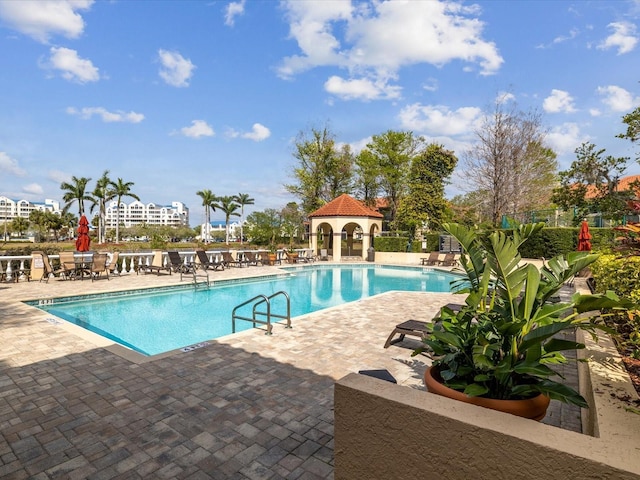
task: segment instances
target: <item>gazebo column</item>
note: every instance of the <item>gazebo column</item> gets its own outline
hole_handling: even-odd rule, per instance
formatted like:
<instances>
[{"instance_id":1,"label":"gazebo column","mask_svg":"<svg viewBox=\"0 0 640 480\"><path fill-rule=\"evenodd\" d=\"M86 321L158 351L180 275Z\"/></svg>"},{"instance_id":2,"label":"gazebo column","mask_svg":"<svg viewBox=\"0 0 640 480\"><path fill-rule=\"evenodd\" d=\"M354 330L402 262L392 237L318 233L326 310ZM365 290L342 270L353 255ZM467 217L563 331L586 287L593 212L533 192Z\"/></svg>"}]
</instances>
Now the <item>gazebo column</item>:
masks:
<instances>
[{"instance_id":1,"label":"gazebo column","mask_svg":"<svg viewBox=\"0 0 640 480\"><path fill-rule=\"evenodd\" d=\"M367 232L363 231L362 246L362 259L366 261L367 257L368 249L370 245L370 234Z\"/></svg>"},{"instance_id":2,"label":"gazebo column","mask_svg":"<svg viewBox=\"0 0 640 480\"><path fill-rule=\"evenodd\" d=\"M342 234L341 230L338 230L334 229L333 234L333 261L341 261L341 242Z\"/></svg>"}]
</instances>

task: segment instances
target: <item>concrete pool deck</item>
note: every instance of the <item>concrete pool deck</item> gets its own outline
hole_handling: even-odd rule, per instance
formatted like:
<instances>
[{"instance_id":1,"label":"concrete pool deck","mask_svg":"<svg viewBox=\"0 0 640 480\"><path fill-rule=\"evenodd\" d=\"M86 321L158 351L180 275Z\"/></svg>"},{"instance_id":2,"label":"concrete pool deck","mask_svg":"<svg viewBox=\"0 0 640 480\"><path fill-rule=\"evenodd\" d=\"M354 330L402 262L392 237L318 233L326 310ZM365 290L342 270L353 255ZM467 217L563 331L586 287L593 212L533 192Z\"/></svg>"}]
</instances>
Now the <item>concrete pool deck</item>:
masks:
<instances>
[{"instance_id":1,"label":"concrete pool deck","mask_svg":"<svg viewBox=\"0 0 640 480\"><path fill-rule=\"evenodd\" d=\"M407 319L429 320L443 304L461 301L449 293L392 292L293 319L291 331L277 324L271 337L256 329L208 342L208 346L140 362L118 355L48 314L20 302L24 300L180 284L179 275L130 275L92 282L51 279L49 283L25 282L0 285L0 478L134 479L139 478L221 479L333 479L333 383L347 374L365 369L388 369L402 386L423 390L422 375L430 360L423 356L411 357L412 348L420 344L415 338L384 350L385 340L396 324ZM572 429L581 421L554 401L545 422ZM210 273L211 280L275 273L274 267L248 267Z\"/></svg>"}]
</instances>

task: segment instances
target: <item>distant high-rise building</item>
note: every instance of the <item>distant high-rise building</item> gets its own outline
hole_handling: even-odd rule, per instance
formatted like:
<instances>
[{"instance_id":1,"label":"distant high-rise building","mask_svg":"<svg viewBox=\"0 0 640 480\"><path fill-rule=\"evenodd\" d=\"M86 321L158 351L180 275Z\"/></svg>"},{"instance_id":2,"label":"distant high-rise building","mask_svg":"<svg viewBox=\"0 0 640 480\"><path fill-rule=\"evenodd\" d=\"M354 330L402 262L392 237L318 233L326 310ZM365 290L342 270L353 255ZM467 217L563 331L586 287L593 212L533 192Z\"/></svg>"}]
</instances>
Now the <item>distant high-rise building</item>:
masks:
<instances>
[{"instance_id":1,"label":"distant high-rise building","mask_svg":"<svg viewBox=\"0 0 640 480\"><path fill-rule=\"evenodd\" d=\"M128 227L144 224L150 225L189 226L189 210L183 202L174 201L170 206L151 203L145 204L137 200L127 204L123 202L120 205L120 214L119 218L121 226ZM106 213L106 228L115 228L117 220L117 201L112 201L107 204Z\"/></svg>"}]
</instances>

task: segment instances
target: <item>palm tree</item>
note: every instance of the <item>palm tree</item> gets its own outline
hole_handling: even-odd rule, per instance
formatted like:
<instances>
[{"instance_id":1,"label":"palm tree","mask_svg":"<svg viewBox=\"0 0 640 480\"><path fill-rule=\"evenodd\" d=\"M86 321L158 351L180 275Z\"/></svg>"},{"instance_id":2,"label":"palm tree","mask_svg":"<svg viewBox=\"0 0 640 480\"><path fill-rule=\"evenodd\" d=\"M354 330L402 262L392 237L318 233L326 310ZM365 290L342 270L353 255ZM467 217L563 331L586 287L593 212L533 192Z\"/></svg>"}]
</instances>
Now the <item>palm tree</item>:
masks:
<instances>
[{"instance_id":1,"label":"palm tree","mask_svg":"<svg viewBox=\"0 0 640 480\"><path fill-rule=\"evenodd\" d=\"M215 212L217 197L213 194L211 190L206 189L195 193L202 198L202 206L205 207L205 218L206 226L204 238L205 244L209 238L210 224L210 212L211 210Z\"/></svg>"},{"instance_id":2,"label":"palm tree","mask_svg":"<svg viewBox=\"0 0 640 480\"><path fill-rule=\"evenodd\" d=\"M131 187L135 184L132 182L125 182L119 177L116 182L110 181L109 184L112 188L113 198L117 198L116 230L116 237L115 244L119 243L119 228L120 210L121 198L127 196L139 201L140 199L139 197L131 192Z\"/></svg>"},{"instance_id":3,"label":"palm tree","mask_svg":"<svg viewBox=\"0 0 640 480\"><path fill-rule=\"evenodd\" d=\"M235 211L241 206L235 201L235 196L225 196L217 198L220 203L216 205L219 209L225 213L226 244L229 245L229 224L231 216L239 216L241 215Z\"/></svg>"},{"instance_id":4,"label":"palm tree","mask_svg":"<svg viewBox=\"0 0 640 480\"><path fill-rule=\"evenodd\" d=\"M106 239L105 238L106 234L105 230L106 210L106 204L116 196L111 186L111 181L108 176L109 171L105 170L101 178L96 182L96 186L92 193L92 204L90 209L91 213L97 205L99 211L98 228L98 243L105 243Z\"/></svg>"},{"instance_id":5,"label":"palm tree","mask_svg":"<svg viewBox=\"0 0 640 480\"><path fill-rule=\"evenodd\" d=\"M246 194L240 193L234 197L234 200L240 205L241 209L241 236L240 234L241 241L241 245L243 244L243 240L244 236L243 232L244 216L244 205L252 205L255 203L255 199L250 197Z\"/></svg>"},{"instance_id":6,"label":"palm tree","mask_svg":"<svg viewBox=\"0 0 640 480\"><path fill-rule=\"evenodd\" d=\"M65 213L69 209L73 202L78 201L79 217L84 214L84 200L88 201L93 200L91 196L85 193L87 185L91 179L84 177L78 178L72 175L71 182L63 182L60 187L62 190L66 191L62 197L65 204L63 210Z\"/></svg>"}]
</instances>

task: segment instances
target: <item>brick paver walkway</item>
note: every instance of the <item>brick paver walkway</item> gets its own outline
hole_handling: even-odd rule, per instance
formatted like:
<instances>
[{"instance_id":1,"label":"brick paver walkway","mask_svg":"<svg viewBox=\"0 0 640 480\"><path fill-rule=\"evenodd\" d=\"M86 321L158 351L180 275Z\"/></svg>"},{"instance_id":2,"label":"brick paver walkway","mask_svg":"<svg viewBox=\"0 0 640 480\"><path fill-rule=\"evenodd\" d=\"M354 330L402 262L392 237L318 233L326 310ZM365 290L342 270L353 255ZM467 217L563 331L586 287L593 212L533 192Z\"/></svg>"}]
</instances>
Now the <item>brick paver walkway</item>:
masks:
<instances>
[{"instance_id":1,"label":"brick paver walkway","mask_svg":"<svg viewBox=\"0 0 640 480\"><path fill-rule=\"evenodd\" d=\"M407 293L393 292L294 319L292 331L277 324L271 337L256 329L213 341L207 347L141 362L133 362L94 344L66 323L53 321L51 315L20 303L21 299L27 299L178 283L178 276L144 275L89 282L51 280L48 284L36 283L0 284L0 478L136 479L141 478L216 479L333 479L333 387L335 380L357 370L386 368L406 387L423 389L421 376L428 363L426 356L411 357L411 347L419 345L415 338L384 350L385 339L396 324L409 318L427 320L434 316L440 305L460 300L449 294ZM274 272L270 267L253 267L222 272L214 278Z\"/></svg>"}]
</instances>

